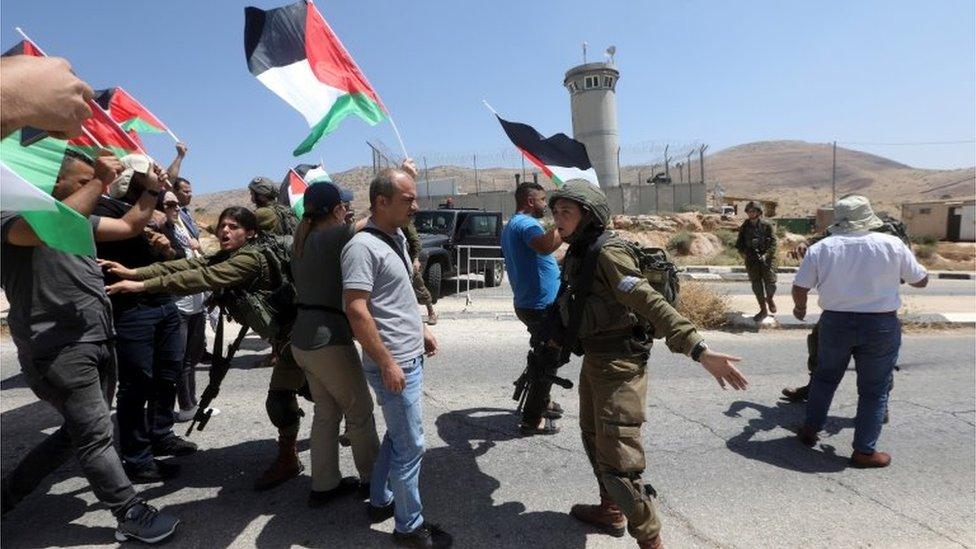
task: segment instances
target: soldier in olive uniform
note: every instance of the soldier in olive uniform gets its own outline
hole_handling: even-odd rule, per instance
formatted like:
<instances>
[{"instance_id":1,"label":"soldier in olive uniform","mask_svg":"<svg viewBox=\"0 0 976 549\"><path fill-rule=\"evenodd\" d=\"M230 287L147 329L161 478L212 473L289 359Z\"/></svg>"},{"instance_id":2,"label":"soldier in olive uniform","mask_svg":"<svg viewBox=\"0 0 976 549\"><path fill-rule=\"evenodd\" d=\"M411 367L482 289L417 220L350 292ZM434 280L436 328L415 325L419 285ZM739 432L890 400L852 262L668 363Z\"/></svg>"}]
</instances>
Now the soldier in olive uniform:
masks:
<instances>
[{"instance_id":1,"label":"soldier in olive uniform","mask_svg":"<svg viewBox=\"0 0 976 549\"><path fill-rule=\"evenodd\" d=\"M746 206L747 219L740 227L736 244L736 248L745 259L745 264L753 292L760 306L760 312L753 317L757 323L767 316L768 312L775 314L777 309L773 298L776 290L776 254L777 246L775 230L771 223L761 218L762 210L758 203L751 201Z\"/></svg>"},{"instance_id":2,"label":"soldier in olive uniform","mask_svg":"<svg viewBox=\"0 0 976 549\"><path fill-rule=\"evenodd\" d=\"M600 248L589 297L585 300L576 341L584 354L579 384L581 429L584 447L599 485L600 501L598 505L574 504L571 515L619 538L628 530L640 547L658 549L664 546L659 533L661 526L647 487L641 481L645 458L641 437L641 427L645 420L647 384L646 366L652 341L648 334L653 333L663 338L670 351L688 355L701 363L723 388L728 384L737 389L745 389L747 381L733 364L738 358L709 350L693 324L678 313L644 278L632 248L614 236ZM610 215L605 196L599 189L582 180L573 180L554 192L549 202L559 234L570 246L564 261L562 279L564 289L557 301L563 326L569 325L571 305L588 247L606 230Z\"/></svg>"},{"instance_id":3,"label":"soldier in olive uniform","mask_svg":"<svg viewBox=\"0 0 976 549\"><path fill-rule=\"evenodd\" d=\"M248 186L251 196L251 201L256 207L254 213L257 219L260 230L278 236L288 236L293 235L298 224L298 220L292 208L277 201L279 191L278 184L266 177L259 176L252 179Z\"/></svg>"},{"instance_id":4,"label":"soldier in olive uniform","mask_svg":"<svg viewBox=\"0 0 976 549\"><path fill-rule=\"evenodd\" d=\"M106 288L109 294L132 292L169 293L175 295L188 295L201 292L240 288L246 291L269 290L272 277L269 263L257 240L258 224L255 216L248 208L232 207L223 211L219 217L217 233L222 250L207 257L162 262L133 270L114 262L102 262L108 271L124 279ZM288 326L284 341L271 341L273 346L282 350L273 368L265 407L271 421L279 431L277 459L254 483L255 490L269 489L299 475L304 468L298 457L296 442L302 413L297 401L297 394L305 382L304 374L291 355L290 330Z\"/></svg>"}]
</instances>

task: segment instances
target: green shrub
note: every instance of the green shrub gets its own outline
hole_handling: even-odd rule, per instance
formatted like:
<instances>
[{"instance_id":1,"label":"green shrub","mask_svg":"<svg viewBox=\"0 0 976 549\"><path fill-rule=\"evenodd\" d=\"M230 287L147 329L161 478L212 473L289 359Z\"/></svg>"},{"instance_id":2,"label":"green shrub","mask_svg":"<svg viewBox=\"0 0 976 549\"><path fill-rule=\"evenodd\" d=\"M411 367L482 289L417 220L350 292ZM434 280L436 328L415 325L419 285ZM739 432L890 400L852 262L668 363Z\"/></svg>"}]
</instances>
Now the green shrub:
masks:
<instances>
[{"instance_id":1,"label":"green shrub","mask_svg":"<svg viewBox=\"0 0 976 549\"><path fill-rule=\"evenodd\" d=\"M729 249L734 249L735 247L738 235L737 232L732 231L727 229L720 229L713 232L719 238L724 248Z\"/></svg>"},{"instance_id":2,"label":"green shrub","mask_svg":"<svg viewBox=\"0 0 976 549\"><path fill-rule=\"evenodd\" d=\"M687 255L690 253L692 238L691 234L687 231L683 230L671 236L667 244L667 250L676 252L679 255Z\"/></svg>"},{"instance_id":3,"label":"green shrub","mask_svg":"<svg viewBox=\"0 0 976 549\"><path fill-rule=\"evenodd\" d=\"M932 246L936 245L938 241L937 237L930 235L917 235L910 237L910 241L916 244L928 246Z\"/></svg>"},{"instance_id":4,"label":"green shrub","mask_svg":"<svg viewBox=\"0 0 976 549\"><path fill-rule=\"evenodd\" d=\"M915 246L914 251L915 255L918 260L923 261L931 259L935 256L937 248L935 244L919 244Z\"/></svg>"}]
</instances>

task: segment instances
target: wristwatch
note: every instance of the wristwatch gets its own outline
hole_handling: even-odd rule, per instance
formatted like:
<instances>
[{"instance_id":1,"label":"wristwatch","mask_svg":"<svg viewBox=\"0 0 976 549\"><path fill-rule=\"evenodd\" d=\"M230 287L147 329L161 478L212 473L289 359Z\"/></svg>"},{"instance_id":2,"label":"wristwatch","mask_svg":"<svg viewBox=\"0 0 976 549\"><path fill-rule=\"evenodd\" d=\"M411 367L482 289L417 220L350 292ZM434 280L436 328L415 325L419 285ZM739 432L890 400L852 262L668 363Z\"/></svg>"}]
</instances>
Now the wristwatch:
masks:
<instances>
[{"instance_id":1,"label":"wristwatch","mask_svg":"<svg viewBox=\"0 0 976 549\"><path fill-rule=\"evenodd\" d=\"M690 356L694 361L699 361L702 353L708 348L704 340L702 340L695 345L691 351Z\"/></svg>"}]
</instances>

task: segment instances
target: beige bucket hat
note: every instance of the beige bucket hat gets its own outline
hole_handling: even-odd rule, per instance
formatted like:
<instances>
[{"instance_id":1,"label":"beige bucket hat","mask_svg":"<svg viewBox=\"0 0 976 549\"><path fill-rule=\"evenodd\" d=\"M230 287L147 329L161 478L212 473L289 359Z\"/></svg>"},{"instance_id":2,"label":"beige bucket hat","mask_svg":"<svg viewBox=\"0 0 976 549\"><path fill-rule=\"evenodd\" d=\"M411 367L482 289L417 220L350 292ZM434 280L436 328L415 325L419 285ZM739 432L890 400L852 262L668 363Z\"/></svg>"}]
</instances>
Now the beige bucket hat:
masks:
<instances>
[{"instance_id":1,"label":"beige bucket hat","mask_svg":"<svg viewBox=\"0 0 976 549\"><path fill-rule=\"evenodd\" d=\"M840 234L873 230L881 226L885 223L875 215L868 199L864 196L851 194L843 197L837 201L834 210L835 223L829 227L829 233L834 234Z\"/></svg>"}]
</instances>

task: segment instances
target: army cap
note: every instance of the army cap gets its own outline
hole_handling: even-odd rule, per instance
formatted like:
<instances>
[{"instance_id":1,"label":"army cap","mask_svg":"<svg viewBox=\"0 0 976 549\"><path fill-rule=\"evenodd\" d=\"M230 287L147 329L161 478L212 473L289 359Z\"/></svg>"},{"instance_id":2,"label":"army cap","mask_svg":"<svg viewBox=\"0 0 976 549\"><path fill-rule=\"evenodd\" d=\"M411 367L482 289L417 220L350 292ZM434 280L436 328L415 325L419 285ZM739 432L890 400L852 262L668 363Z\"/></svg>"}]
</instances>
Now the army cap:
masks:
<instances>
[{"instance_id":1,"label":"army cap","mask_svg":"<svg viewBox=\"0 0 976 549\"><path fill-rule=\"evenodd\" d=\"M278 184L267 177L259 176L252 179L248 186L248 189L256 194L275 198L278 194Z\"/></svg>"},{"instance_id":2,"label":"army cap","mask_svg":"<svg viewBox=\"0 0 976 549\"><path fill-rule=\"evenodd\" d=\"M584 209L592 213L596 222L604 228L608 226L610 221L610 211L606 197L602 190L585 179L571 179L560 188L551 193L548 202L551 211L557 199L567 199L576 202Z\"/></svg>"}]
</instances>

